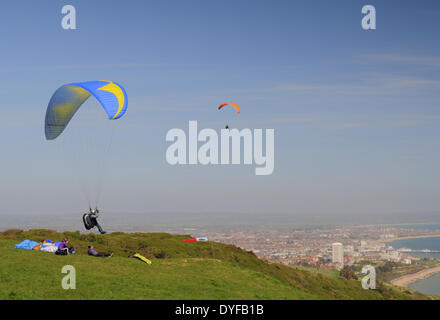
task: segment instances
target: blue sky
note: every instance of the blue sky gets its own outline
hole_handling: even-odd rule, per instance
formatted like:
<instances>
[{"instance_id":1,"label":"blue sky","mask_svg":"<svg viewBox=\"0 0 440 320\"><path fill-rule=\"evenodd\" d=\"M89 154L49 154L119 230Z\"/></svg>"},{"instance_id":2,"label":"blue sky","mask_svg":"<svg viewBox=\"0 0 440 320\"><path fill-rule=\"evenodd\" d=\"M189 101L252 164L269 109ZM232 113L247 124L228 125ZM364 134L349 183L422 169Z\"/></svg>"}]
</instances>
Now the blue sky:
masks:
<instances>
[{"instance_id":1,"label":"blue sky","mask_svg":"<svg viewBox=\"0 0 440 320\"><path fill-rule=\"evenodd\" d=\"M55 90L64 83L104 79L114 80L125 87L129 98L128 113L117 122L102 199L103 210L118 212L205 212L209 214L225 212L278 212L292 214L355 214L438 211L439 186L440 108L440 3L435 1L93 1L14 1L0 4L0 16L2 47L0 65L1 101L0 135L3 136L0 179L0 200L3 212L18 214L84 210L84 201L71 177L83 174L66 167L58 148L44 140L43 123L47 103ZM170 166L165 162L166 132L172 128L187 128L189 120L199 120L199 127L222 128L226 120L239 128L275 128L275 170L271 176L255 176L252 166ZM361 30L361 7L366 4L374 4L377 11L377 31ZM73 4L77 11L77 30L62 30L61 25L61 9L64 4ZM243 108L239 117L217 112L217 105L232 100Z\"/></svg>"}]
</instances>

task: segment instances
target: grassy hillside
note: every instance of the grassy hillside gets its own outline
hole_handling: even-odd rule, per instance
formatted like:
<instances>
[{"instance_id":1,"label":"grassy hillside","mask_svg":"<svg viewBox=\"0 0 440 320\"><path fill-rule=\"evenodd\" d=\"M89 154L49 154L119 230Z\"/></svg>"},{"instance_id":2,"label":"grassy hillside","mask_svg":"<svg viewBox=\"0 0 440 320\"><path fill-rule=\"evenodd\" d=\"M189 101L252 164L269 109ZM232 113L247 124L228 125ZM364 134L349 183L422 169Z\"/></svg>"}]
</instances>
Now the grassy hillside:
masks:
<instances>
[{"instance_id":1,"label":"grassy hillside","mask_svg":"<svg viewBox=\"0 0 440 320\"><path fill-rule=\"evenodd\" d=\"M172 235L164 233L114 233L105 235L83 234L76 232L57 233L50 230L8 230L0 234L0 299L422 299L427 297L414 292L383 284L379 286L379 290L367 291L362 289L359 281L342 279L335 273L303 268L299 268L267 263L257 258L254 254L230 245L212 242L200 242L184 243L180 241L188 235ZM79 253L71 256L57 256L52 253L13 249L14 244L25 239L40 241L44 239L59 240L66 236ZM68 264L76 267L77 277L77 290L65 290L61 288L61 268ZM90 243L99 250L114 252L114 258L97 258L86 255L87 247ZM153 261L152 266L135 259L127 257L134 252L140 253Z\"/></svg>"}]
</instances>

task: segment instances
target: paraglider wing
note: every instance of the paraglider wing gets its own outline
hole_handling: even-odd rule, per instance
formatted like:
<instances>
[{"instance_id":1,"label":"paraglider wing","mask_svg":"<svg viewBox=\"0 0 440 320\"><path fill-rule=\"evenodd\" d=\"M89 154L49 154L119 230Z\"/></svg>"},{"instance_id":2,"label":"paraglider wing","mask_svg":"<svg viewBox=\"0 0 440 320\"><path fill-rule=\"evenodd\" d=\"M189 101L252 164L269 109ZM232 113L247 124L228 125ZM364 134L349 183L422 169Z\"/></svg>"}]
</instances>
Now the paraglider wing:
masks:
<instances>
[{"instance_id":1,"label":"paraglider wing","mask_svg":"<svg viewBox=\"0 0 440 320\"><path fill-rule=\"evenodd\" d=\"M196 238L191 238L182 240L182 242L189 242L204 241L208 241L208 238L206 237L194 237Z\"/></svg>"},{"instance_id":2,"label":"paraglider wing","mask_svg":"<svg viewBox=\"0 0 440 320\"><path fill-rule=\"evenodd\" d=\"M237 104L232 102L228 102L228 103L221 104L218 108L218 110L222 109L224 106L231 105L234 107L238 115L239 112L240 114L240 108Z\"/></svg>"},{"instance_id":3,"label":"paraglider wing","mask_svg":"<svg viewBox=\"0 0 440 320\"><path fill-rule=\"evenodd\" d=\"M117 120L125 114L127 107L127 96L124 88L115 82L103 80L104 81L93 81L67 84L57 89L51 98L46 112L45 125L45 134L47 140L54 140L63 132L72 118L84 102L92 95L98 100L107 114L110 120Z\"/></svg>"},{"instance_id":4,"label":"paraglider wing","mask_svg":"<svg viewBox=\"0 0 440 320\"><path fill-rule=\"evenodd\" d=\"M146 263L151 265L153 263L150 260L141 255L137 253L136 252L133 256L133 257L138 259Z\"/></svg>"}]
</instances>

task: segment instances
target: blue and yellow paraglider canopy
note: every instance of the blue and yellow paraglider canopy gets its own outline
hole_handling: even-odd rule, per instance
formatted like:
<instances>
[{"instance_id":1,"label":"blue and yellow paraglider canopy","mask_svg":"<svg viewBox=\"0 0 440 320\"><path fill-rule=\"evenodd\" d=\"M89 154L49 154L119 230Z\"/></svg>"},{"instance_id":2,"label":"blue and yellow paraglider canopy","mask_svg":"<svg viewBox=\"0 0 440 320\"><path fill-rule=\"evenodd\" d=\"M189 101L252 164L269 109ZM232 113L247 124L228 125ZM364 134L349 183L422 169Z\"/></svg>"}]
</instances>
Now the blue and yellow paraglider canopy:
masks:
<instances>
[{"instance_id":1,"label":"blue and yellow paraglider canopy","mask_svg":"<svg viewBox=\"0 0 440 320\"><path fill-rule=\"evenodd\" d=\"M127 107L127 95L123 87L115 82L103 80L101 81L93 81L74 83L64 85L57 90L50 99L46 113L45 124L45 134L47 140L54 140L63 132L72 118L83 103L92 95L98 100L107 114L110 120L117 120L125 114Z\"/></svg>"}]
</instances>

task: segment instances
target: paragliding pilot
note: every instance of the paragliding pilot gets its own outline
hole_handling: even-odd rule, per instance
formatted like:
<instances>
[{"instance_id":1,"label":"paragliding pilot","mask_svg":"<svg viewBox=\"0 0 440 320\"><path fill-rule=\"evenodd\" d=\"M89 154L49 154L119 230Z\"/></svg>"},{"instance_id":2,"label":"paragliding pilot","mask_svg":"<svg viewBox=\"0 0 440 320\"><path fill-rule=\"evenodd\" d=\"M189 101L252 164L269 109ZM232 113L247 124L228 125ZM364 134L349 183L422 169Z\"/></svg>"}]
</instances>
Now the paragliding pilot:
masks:
<instances>
[{"instance_id":1,"label":"paragliding pilot","mask_svg":"<svg viewBox=\"0 0 440 320\"><path fill-rule=\"evenodd\" d=\"M99 231L101 234L105 234L106 233L99 224L97 220L97 219L99 215L99 211L97 208L94 210L93 211L90 207L89 212L90 213L85 213L83 216L83 221L86 229L89 230L93 228L93 227L97 227Z\"/></svg>"}]
</instances>

